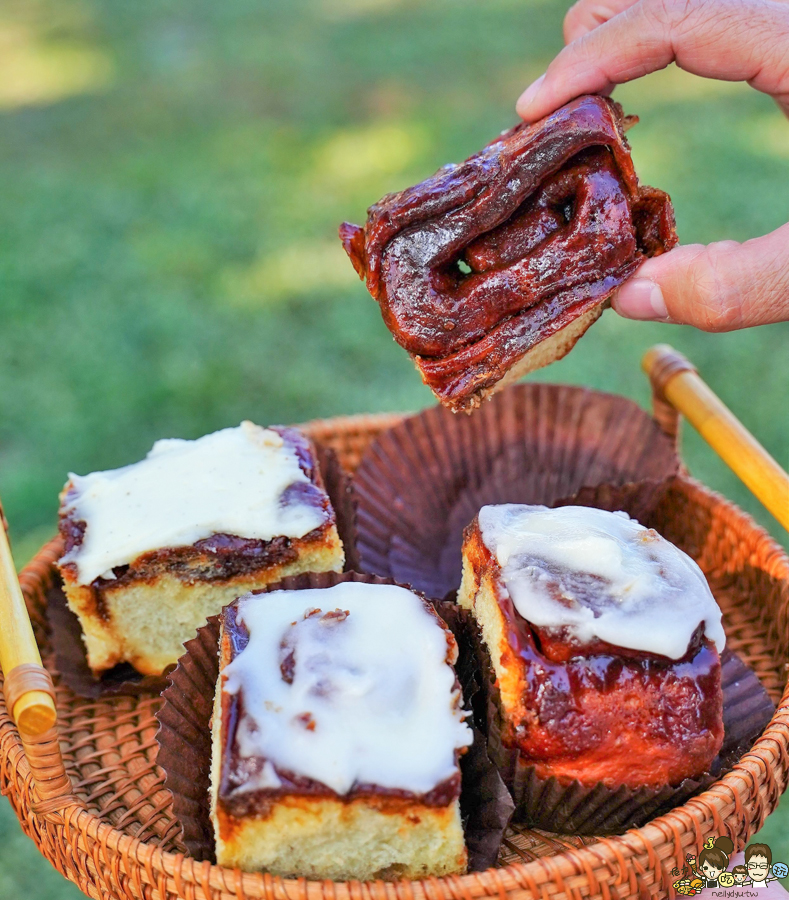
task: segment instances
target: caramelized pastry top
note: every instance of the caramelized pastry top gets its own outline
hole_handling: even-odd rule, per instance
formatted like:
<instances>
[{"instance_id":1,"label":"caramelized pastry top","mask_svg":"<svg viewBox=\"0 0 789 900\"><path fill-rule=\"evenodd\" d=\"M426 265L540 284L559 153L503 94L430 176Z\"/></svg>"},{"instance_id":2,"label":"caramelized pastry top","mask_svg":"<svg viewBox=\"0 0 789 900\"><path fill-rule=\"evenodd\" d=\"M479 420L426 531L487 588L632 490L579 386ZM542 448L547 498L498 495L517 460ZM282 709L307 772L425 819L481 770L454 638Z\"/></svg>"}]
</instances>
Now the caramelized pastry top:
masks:
<instances>
[{"instance_id":1,"label":"caramelized pastry top","mask_svg":"<svg viewBox=\"0 0 789 900\"><path fill-rule=\"evenodd\" d=\"M533 346L601 303L648 257L659 255L677 243L670 197L658 190L639 186L624 133L625 120L620 107L607 98L581 96L538 123L518 125L461 164L445 166L431 178L400 193L388 195L369 208L365 227L343 223L339 234L352 263L381 307L384 320L398 343L416 357L424 379L445 402L457 408L473 404L473 393L496 381Z\"/></svg>"},{"instance_id":2,"label":"caramelized pastry top","mask_svg":"<svg viewBox=\"0 0 789 900\"><path fill-rule=\"evenodd\" d=\"M723 740L720 657L714 645L697 628L680 660L672 660L635 650L623 650L601 642L583 647L563 642L561 632L533 627L519 614L508 597L500 597L499 601L507 626L507 643L523 668L525 688L518 703L511 709L506 731L508 741L537 766L543 775L577 778L586 784L602 780L611 785L674 784L707 771Z\"/></svg>"}]
</instances>

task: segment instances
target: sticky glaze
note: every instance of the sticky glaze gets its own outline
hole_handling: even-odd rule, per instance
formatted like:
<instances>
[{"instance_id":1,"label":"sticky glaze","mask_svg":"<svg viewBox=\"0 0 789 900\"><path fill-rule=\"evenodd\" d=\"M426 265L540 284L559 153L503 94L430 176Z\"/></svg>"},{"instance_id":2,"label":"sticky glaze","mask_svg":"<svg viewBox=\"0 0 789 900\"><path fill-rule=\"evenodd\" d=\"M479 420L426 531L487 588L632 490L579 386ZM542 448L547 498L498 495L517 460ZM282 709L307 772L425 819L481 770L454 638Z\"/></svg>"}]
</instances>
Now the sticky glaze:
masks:
<instances>
[{"instance_id":1,"label":"sticky glaze","mask_svg":"<svg viewBox=\"0 0 789 900\"><path fill-rule=\"evenodd\" d=\"M370 790L428 796L433 803L449 802L459 790L457 752L470 743L470 730L462 719L454 673L447 660L454 646L435 616L414 593L395 586L344 583L331 588L249 595L225 613L225 628L230 620L234 659L223 671L224 695L237 701L227 720L231 739L223 782L222 798L282 788L298 793L331 792L341 796Z\"/></svg>"},{"instance_id":2,"label":"sticky glaze","mask_svg":"<svg viewBox=\"0 0 789 900\"><path fill-rule=\"evenodd\" d=\"M524 353L606 299L649 256L658 255L676 244L672 206L666 193L638 185L623 130L622 109L603 97L580 97L536 124L517 126L460 165L449 165L424 182L398 194L389 195L371 207L364 229L344 223L339 234L356 270L364 279L396 341L413 355L423 377L441 400L456 409L471 406L474 394L497 382Z\"/></svg>"},{"instance_id":3,"label":"sticky glaze","mask_svg":"<svg viewBox=\"0 0 789 900\"><path fill-rule=\"evenodd\" d=\"M698 565L674 545L621 512L614 513L593 508L568 506L554 509L538 506L506 504L481 508L478 521L484 543L500 564L504 586L520 616L538 628L561 629L580 646L595 641L677 660L684 656L697 628L722 651L725 643L721 612Z\"/></svg>"}]
</instances>

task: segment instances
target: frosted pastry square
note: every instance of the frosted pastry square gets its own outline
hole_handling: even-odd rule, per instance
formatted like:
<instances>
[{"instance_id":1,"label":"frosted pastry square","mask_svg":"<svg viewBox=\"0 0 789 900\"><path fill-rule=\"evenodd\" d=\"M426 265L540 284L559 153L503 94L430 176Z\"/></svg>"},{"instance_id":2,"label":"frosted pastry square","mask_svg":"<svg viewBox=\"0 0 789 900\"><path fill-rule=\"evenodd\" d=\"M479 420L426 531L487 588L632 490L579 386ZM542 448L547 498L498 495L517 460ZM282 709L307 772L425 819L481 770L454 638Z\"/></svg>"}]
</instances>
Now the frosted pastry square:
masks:
<instances>
[{"instance_id":1,"label":"frosted pastry square","mask_svg":"<svg viewBox=\"0 0 789 900\"><path fill-rule=\"evenodd\" d=\"M60 530L66 544L59 564L68 604L80 619L91 669L97 674L126 661L144 674L157 674L180 657L185 643L205 620L241 594L288 576L306 572L341 571L345 559L333 510L325 489L312 443L295 428L264 428L245 422L192 441L171 439L158 441L144 460L120 469L71 476L61 495Z\"/></svg>"},{"instance_id":2,"label":"frosted pastry square","mask_svg":"<svg viewBox=\"0 0 789 900\"><path fill-rule=\"evenodd\" d=\"M460 778L458 758L471 740L453 667L457 652L454 639L427 602L413 592L397 586L344 582L329 588L249 594L225 609L221 615L220 668L213 719L212 814L219 864L281 875L336 879L413 878L465 871L466 854L459 810Z\"/></svg>"},{"instance_id":3,"label":"frosted pastry square","mask_svg":"<svg viewBox=\"0 0 789 900\"><path fill-rule=\"evenodd\" d=\"M595 784L659 787L707 772L723 741L720 653L725 644L720 610L697 563L663 537L620 512L570 506L552 509L536 506L505 504L483 507L464 533L462 582L457 602L473 612L489 654L499 687L504 744L519 751L522 763L534 766L538 775Z\"/></svg>"}]
</instances>

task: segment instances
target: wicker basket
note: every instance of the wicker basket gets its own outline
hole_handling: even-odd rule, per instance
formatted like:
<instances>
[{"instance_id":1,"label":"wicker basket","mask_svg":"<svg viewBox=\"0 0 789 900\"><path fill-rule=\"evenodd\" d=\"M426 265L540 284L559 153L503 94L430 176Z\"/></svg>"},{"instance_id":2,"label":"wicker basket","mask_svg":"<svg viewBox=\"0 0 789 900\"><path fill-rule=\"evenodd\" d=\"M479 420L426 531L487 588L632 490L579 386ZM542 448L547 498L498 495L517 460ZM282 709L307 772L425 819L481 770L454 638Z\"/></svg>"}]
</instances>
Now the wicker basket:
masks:
<instances>
[{"instance_id":1,"label":"wicker basket","mask_svg":"<svg viewBox=\"0 0 789 900\"><path fill-rule=\"evenodd\" d=\"M465 876L399 882L343 883L285 880L263 874L247 874L187 858L177 851L178 830L155 758L158 697L118 697L100 700L81 700L60 684L56 687L58 726L36 740L22 740L0 698L0 788L8 796L26 832L49 861L90 897L144 900L263 898L270 900L445 900L527 898L567 900L673 896L671 869L682 866L686 853L699 853L706 836L727 833L740 850L776 805L786 785L789 766L789 696L786 667L789 632L789 561L778 545L743 512L693 480L682 477L664 501L660 529L699 561L723 609L729 645L749 663L779 706L767 730L737 766L708 791L642 828L608 839L563 838L527 830L508 830L498 868ZM387 415L332 419L309 423L307 433L335 448L345 468L354 470L371 439L402 417ZM19 576L44 662L58 683L46 627L46 594L54 578L53 562L60 553L59 539L47 544ZM663 406L655 409L664 430L676 434L676 416Z\"/></svg>"}]
</instances>

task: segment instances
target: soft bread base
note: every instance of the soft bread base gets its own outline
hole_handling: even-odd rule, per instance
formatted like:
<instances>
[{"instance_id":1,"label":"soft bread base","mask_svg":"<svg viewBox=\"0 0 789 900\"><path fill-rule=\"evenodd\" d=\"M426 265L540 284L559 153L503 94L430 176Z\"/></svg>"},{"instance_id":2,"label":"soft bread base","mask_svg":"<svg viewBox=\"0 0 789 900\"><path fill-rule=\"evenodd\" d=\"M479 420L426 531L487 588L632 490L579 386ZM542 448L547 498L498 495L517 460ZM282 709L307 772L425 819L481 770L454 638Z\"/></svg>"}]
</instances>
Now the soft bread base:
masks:
<instances>
[{"instance_id":1,"label":"soft bread base","mask_svg":"<svg viewBox=\"0 0 789 900\"><path fill-rule=\"evenodd\" d=\"M532 348L512 366L498 382L479 391L475 396L476 407L484 400L533 371L545 367L567 355L581 337L602 314L605 305L603 301L557 332L539 343Z\"/></svg>"},{"instance_id":2,"label":"soft bread base","mask_svg":"<svg viewBox=\"0 0 789 900\"><path fill-rule=\"evenodd\" d=\"M312 879L361 880L416 878L465 872L465 855L458 800L443 808L430 808L414 803L408 815L377 810L362 798L347 803L329 798L314 799L301 796L284 796L265 818L232 819L220 810L213 815L216 838L216 857L219 865L250 872L263 871L284 877L304 877Z\"/></svg>"},{"instance_id":3,"label":"soft bread base","mask_svg":"<svg viewBox=\"0 0 789 900\"><path fill-rule=\"evenodd\" d=\"M431 378L425 373L420 365L420 357L413 357L424 383L429 387L440 401L454 412L463 411L470 413L489 397L533 371L546 366L564 357L587 330L602 314L607 301L604 299L572 322L532 347L505 372L503 376L493 383L476 389L469 395L465 395L455 398L450 394L444 395L440 388L431 383Z\"/></svg>"},{"instance_id":4,"label":"soft bread base","mask_svg":"<svg viewBox=\"0 0 789 900\"><path fill-rule=\"evenodd\" d=\"M121 662L129 662L142 674L159 674L182 655L184 642L191 639L208 617L219 613L221 608L248 591L279 581L284 577L308 572L343 571L344 553L336 527L332 526L320 539L301 548L297 559L282 565L265 567L230 580L219 582L198 581L188 583L168 574L124 584L116 588L106 587L100 590L102 613L97 612L96 588L77 584L69 570L64 570L64 587L68 604L80 620L91 670L97 675Z\"/></svg>"},{"instance_id":5,"label":"soft bread base","mask_svg":"<svg viewBox=\"0 0 789 900\"><path fill-rule=\"evenodd\" d=\"M348 802L330 796L281 795L273 802L267 815L237 818L226 812L219 799L226 722L223 715L221 671L230 660L230 648L222 633L220 640L220 673L217 684L212 721L212 750L210 800L217 864L250 872L263 871L284 877L302 877L337 881L412 878L460 874L466 872L467 858L458 799L444 807L430 807L415 801L402 804L399 810L385 809L387 796L356 799Z\"/></svg>"},{"instance_id":6,"label":"soft bread base","mask_svg":"<svg viewBox=\"0 0 789 900\"><path fill-rule=\"evenodd\" d=\"M502 711L506 717L520 716L525 689L523 667L522 663L512 651L507 640L507 624L498 601L498 590L492 568L489 564L489 553L482 542L479 530L475 528L470 539L465 542L463 550L463 576L457 599L458 604L472 613L481 630L484 643L488 650L501 697Z\"/></svg>"}]
</instances>

